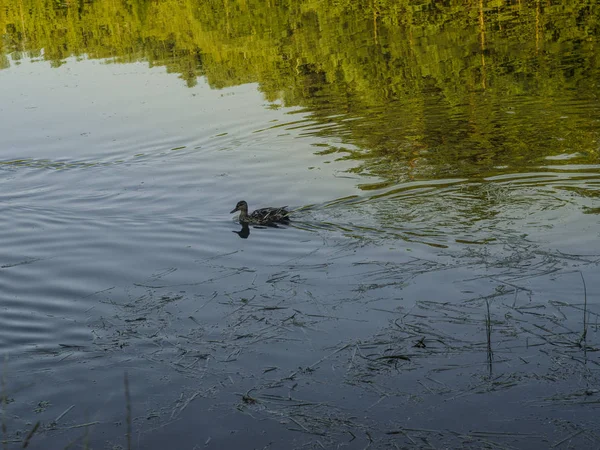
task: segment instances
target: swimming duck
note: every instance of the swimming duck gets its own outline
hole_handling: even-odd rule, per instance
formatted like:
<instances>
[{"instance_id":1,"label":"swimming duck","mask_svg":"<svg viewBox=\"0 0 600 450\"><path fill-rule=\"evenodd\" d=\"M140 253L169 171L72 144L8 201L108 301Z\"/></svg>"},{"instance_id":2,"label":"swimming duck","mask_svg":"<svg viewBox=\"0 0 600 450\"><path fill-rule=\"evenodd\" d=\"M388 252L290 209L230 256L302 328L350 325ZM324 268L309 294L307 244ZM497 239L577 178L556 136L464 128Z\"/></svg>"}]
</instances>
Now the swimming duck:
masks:
<instances>
[{"instance_id":1,"label":"swimming duck","mask_svg":"<svg viewBox=\"0 0 600 450\"><path fill-rule=\"evenodd\" d=\"M288 206L280 207L270 207L258 209L249 214L248 213L248 207L247 202L242 200L237 203L235 208L230 213L240 211L239 220L240 223L246 223L263 225L267 225L277 223L289 223L289 212L286 208Z\"/></svg>"}]
</instances>

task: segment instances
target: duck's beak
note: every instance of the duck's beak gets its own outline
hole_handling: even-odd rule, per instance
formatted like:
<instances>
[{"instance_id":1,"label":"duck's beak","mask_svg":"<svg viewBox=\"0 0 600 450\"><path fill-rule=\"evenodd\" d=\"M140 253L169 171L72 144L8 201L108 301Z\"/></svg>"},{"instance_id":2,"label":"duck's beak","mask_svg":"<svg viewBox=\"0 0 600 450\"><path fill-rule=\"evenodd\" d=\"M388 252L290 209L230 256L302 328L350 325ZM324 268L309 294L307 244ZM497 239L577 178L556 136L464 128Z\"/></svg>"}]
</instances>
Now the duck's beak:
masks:
<instances>
[{"instance_id":1,"label":"duck's beak","mask_svg":"<svg viewBox=\"0 0 600 450\"><path fill-rule=\"evenodd\" d=\"M238 211L238 207L234 208L231 212L230 210L230 214L235 212Z\"/></svg>"}]
</instances>

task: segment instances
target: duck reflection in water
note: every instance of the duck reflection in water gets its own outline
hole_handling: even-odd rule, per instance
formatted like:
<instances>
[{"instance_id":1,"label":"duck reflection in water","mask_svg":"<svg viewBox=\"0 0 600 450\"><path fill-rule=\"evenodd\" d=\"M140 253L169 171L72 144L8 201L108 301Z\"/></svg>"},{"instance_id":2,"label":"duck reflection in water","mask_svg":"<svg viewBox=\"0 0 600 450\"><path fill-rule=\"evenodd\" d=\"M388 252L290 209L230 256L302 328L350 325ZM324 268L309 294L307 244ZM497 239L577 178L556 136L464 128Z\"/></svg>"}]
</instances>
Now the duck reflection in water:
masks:
<instances>
[{"instance_id":1,"label":"duck reflection in water","mask_svg":"<svg viewBox=\"0 0 600 450\"><path fill-rule=\"evenodd\" d=\"M250 234L250 232L249 227L247 223L242 223L242 227L241 230L237 231L231 231L234 233L238 234L239 237L243 239L247 239Z\"/></svg>"}]
</instances>

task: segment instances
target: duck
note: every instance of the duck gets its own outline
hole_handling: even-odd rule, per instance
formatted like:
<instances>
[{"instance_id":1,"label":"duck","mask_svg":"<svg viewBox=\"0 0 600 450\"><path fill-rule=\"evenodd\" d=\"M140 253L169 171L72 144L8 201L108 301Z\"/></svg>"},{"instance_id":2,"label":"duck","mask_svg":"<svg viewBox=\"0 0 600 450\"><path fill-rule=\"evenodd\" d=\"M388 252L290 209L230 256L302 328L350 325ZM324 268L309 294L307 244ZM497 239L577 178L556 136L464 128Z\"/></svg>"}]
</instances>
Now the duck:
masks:
<instances>
[{"instance_id":1,"label":"duck","mask_svg":"<svg viewBox=\"0 0 600 450\"><path fill-rule=\"evenodd\" d=\"M289 223L289 215L290 211L286 210L287 206L281 207L269 207L258 209L249 214L248 213L248 205L246 201L242 200L237 203L235 208L229 213L234 213L240 210L239 218L239 222L243 224L250 224L267 225L279 223Z\"/></svg>"}]
</instances>

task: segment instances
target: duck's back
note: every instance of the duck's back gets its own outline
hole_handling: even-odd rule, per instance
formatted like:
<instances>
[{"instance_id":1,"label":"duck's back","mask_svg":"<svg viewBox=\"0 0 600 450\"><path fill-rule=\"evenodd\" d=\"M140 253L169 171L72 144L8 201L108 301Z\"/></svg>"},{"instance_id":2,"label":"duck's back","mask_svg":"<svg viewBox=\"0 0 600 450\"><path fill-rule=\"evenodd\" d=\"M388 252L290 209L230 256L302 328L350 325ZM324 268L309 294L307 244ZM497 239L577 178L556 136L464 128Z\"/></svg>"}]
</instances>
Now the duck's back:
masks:
<instances>
[{"instance_id":1,"label":"duck's back","mask_svg":"<svg viewBox=\"0 0 600 450\"><path fill-rule=\"evenodd\" d=\"M256 210L249 215L254 220L265 223L272 222L289 221L289 212L286 208L288 207L286 206L282 207L271 207L261 208Z\"/></svg>"}]
</instances>

